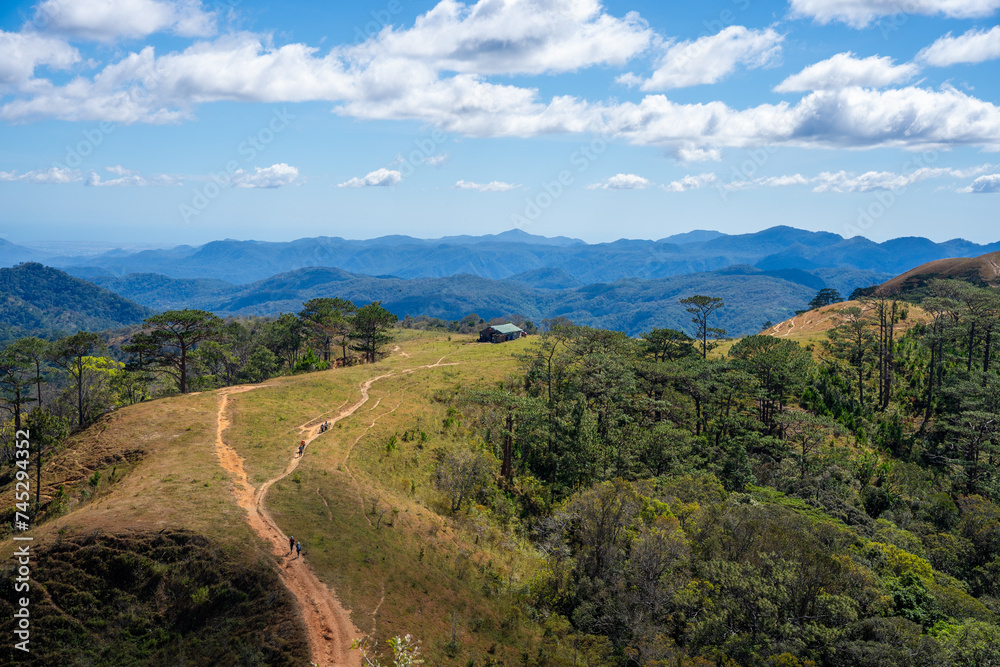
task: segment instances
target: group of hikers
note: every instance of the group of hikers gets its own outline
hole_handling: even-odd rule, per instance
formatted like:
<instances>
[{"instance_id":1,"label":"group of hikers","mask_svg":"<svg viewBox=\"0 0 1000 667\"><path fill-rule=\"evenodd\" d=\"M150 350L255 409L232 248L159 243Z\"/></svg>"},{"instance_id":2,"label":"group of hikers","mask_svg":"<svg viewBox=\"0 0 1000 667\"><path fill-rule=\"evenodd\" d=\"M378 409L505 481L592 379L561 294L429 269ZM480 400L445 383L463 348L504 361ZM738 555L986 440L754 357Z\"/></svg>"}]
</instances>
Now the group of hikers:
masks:
<instances>
[{"instance_id":1,"label":"group of hikers","mask_svg":"<svg viewBox=\"0 0 1000 667\"><path fill-rule=\"evenodd\" d=\"M302 548L301 543L296 541L294 536L289 535L289 550L288 555L291 555L292 551L296 551L296 558L300 557Z\"/></svg>"},{"instance_id":2,"label":"group of hikers","mask_svg":"<svg viewBox=\"0 0 1000 667\"><path fill-rule=\"evenodd\" d=\"M326 432L330 427L330 422L326 421L320 425L319 430L319 434ZM301 456L304 452L304 450L307 442L303 439L300 443L298 450L298 455Z\"/></svg>"}]
</instances>

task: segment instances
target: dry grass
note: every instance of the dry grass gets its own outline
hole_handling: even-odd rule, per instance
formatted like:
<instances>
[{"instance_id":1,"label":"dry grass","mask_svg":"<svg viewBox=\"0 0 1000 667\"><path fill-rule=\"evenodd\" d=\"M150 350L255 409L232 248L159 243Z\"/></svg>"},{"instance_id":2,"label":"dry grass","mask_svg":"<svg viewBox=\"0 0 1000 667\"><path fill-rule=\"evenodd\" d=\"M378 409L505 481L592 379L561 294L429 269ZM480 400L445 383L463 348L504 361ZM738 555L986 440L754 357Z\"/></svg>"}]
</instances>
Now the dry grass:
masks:
<instances>
[{"instance_id":1,"label":"dry grass","mask_svg":"<svg viewBox=\"0 0 1000 667\"><path fill-rule=\"evenodd\" d=\"M469 438L461 426L443 427L448 406L439 400L468 387L495 384L517 369L513 354L530 344L529 340L505 345L482 345L425 334L411 335L392 358L368 368L364 378L394 371L398 374L376 382L369 391L370 400L353 415L313 442L296 474L272 488L267 502L282 528L304 542L311 566L335 589L359 627L382 638L409 632L422 640L432 664L466 664L471 659L482 661L493 649L493 657L515 660L522 650L537 641L537 631L524 622L507 590L518 582L534 557L482 519L442 517L443 503L429 481L435 465L434 450ZM352 389L360 379L345 372L323 374L329 383ZM402 441L403 431L426 432L427 440ZM458 365L400 372L439 361L445 355L444 362ZM460 650L448 651L454 621ZM339 398L344 393L331 387L314 389ZM397 436L394 452L387 449L390 437Z\"/></svg>"},{"instance_id":2,"label":"dry grass","mask_svg":"<svg viewBox=\"0 0 1000 667\"><path fill-rule=\"evenodd\" d=\"M538 564L537 556L483 517L480 509L452 518L431 481L436 449L470 441L469 432L460 425L445 427L449 399L466 387L494 385L517 371L516 353L531 345L532 339L500 345L482 345L465 336L404 331L397 338L398 351L377 364L271 380L255 391L231 395L226 440L244 459L251 484L257 485L283 471L301 438L299 426L317 424L360 400L359 384L375 376L390 375L372 385L366 405L311 443L298 470L271 489L266 502L283 530L301 539L307 561L350 609L356 625L380 638L409 633L422 640L430 665L462 665L492 657L512 663L539 641L540 631L524 618L512 593ZM242 551L249 560L269 551L247 524L231 493L231 480L220 467L214 447L218 398L217 391L158 400L122 409L69 440L67 447L45 464L46 494L51 495L64 483L71 497L69 512L40 525L34 532L38 548L69 535L94 532L188 530ZM92 497L85 497L93 471L101 471L103 480ZM424 431L426 440L401 441L406 430ZM13 505L12 488L0 493L0 501ZM394 452L385 447L391 436L399 438ZM0 554L7 557L12 548L8 541ZM457 647L448 647L455 631ZM115 482L108 481L116 465Z\"/></svg>"}]
</instances>

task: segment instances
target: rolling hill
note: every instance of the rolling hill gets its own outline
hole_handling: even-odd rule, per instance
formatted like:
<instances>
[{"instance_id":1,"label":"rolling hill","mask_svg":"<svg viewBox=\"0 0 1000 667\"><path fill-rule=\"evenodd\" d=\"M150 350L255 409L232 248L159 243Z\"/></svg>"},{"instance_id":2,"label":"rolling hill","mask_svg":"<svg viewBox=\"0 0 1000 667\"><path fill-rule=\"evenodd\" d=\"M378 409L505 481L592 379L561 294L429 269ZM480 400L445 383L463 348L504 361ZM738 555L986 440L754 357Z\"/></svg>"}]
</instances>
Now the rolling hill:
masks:
<instances>
[{"instance_id":1,"label":"rolling hill","mask_svg":"<svg viewBox=\"0 0 1000 667\"><path fill-rule=\"evenodd\" d=\"M904 273L880 285L876 292L886 295L904 295L919 292L933 279L956 279L966 281L981 286L1000 286L1000 252L994 252L972 258L951 258L932 261Z\"/></svg>"},{"instance_id":2,"label":"rolling hill","mask_svg":"<svg viewBox=\"0 0 1000 667\"><path fill-rule=\"evenodd\" d=\"M536 654L545 639L542 626L525 615L511 589L527 586L540 565L539 551L518 546L492 524L465 524L452 518L431 480L438 453L463 437L446 423L449 407L434 396L476 383L494 384L517 369L516 353L528 344L484 345L409 332L398 340L395 354L377 364L274 379L265 384L177 396L124 407L76 434L44 460L42 496L46 513L32 528L31 654L18 662L34 665L337 665L361 667L360 652L348 650L351 640L368 636L377 647L394 635L415 634L430 665L517 664L522 650ZM10 636L15 620L9 595L0 599L0 628ZM403 442L387 458L385 441L410 428L425 435ZM0 494L5 510L15 506L12 475L0 478ZM301 558L286 553L290 534L304 545ZM0 584L13 588L14 567L0 569ZM0 555L9 564L16 544L0 540ZM306 455L296 458L293 442L308 440ZM330 420L335 427L321 435L317 425ZM383 514L372 511L372 496Z\"/></svg>"},{"instance_id":3,"label":"rolling hill","mask_svg":"<svg viewBox=\"0 0 1000 667\"><path fill-rule=\"evenodd\" d=\"M153 311L96 285L63 272L37 263L25 263L12 268L0 268L0 341L26 335L48 336L85 330L99 330L135 324L152 315Z\"/></svg>"},{"instance_id":4,"label":"rolling hill","mask_svg":"<svg viewBox=\"0 0 1000 667\"><path fill-rule=\"evenodd\" d=\"M329 268L300 269L246 285L232 285L213 280L174 279L155 274L132 274L120 278L100 276L91 279L102 287L157 310L198 308L224 315L270 315L301 310L302 303L310 298L339 296L361 304L377 300L397 316L428 316L454 320L474 312L487 319L518 313L537 322L548 317L565 316L579 324L622 330L633 336L656 327L686 328L690 318L677 300L695 294L708 294L722 298L729 305L718 313L718 325L736 336L757 332L765 319L783 320L808 302L822 281L809 273L790 271L764 272L747 265L714 272L698 273L653 280L633 279L579 286L559 287L574 281L558 270L527 273L510 280L492 280L472 275L410 279L367 276Z\"/></svg>"}]
</instances>

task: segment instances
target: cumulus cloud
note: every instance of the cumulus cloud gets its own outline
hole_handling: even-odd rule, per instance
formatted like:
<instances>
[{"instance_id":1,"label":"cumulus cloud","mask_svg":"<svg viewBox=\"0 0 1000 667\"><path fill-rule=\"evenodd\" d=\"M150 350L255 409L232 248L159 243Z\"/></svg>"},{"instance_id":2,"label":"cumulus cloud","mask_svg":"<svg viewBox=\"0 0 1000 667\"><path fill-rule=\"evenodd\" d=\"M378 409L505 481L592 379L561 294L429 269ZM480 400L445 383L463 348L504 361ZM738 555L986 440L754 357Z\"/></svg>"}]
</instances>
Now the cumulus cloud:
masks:
<instances>
[{"instance_id":1,"label":"cumulus cloud","mask_svg":"<svg viewBox=\"0 0 1000 667\"><path fill-rule=\"evenodd\" d=\"M683 192L702 188L715 182L717 178L715 174L710 172L696 175L687 175L681 179L662 186L660 187L669 192Z\"/></svg>"},{"instance_id":2,"label":"cumulus cloud","mask_svg":"<svg viewBox=\"0 0 1000 667\"><path fill-rule=\"evenodd\" d=\"M825 90L835 90L853 86L880 88L906 81L914 77L919 71L919 67L911 63L895 66L892 58L874 56L862 59L856 58L852 52L846 52L806 67L802 71L787 78L773 89L777 93Z\"/></svg>"},{"instance_id":3,"label":"cumulus cloud","mask_svg":"<svg viewBox=\"0 0 1000 667\"><path fill-rule=\"evenodd\" d=\"M977 63L1000 58L1000 26L995 26L989 30L970 30L955 38L950 32L922 50L917 56L917 60L935 67L945 67L961 63Z\"/></svg>"},{"instance_id":4,"label":"cumulus cloud","mask_svg":"<svg viewBox=\"0 0 1000 667\"><path fill-rule=\"evenodd\" d=\"M55 69L66 69L80 61L79 51L60 39L36 33L17 33L0 31L0 86L7 84L23 84L33 77L35 69L40 65L46 65Z\"/></svg>"},{"instance_id":5,"label":"cumulus cloud","mask_svg":"<svg viewBox=\"0 0 1000 667\"><path fill-rule=\"evenodd\" d=\"M966 188L960 189L959 192L984 194L991 193L1000 193L1000 174L992 174L976 178L971 185Z\"/></svg>"},{"instance_id":6,"label":"cumulus cloud","mask_svg":"<svg viewBox=\"0 0 1000 667\"><path fill-rule=\"evenodd\" d=\"M514 184L498 181L493 181L485 184L467 181L463 180L459 180L455 185L456 189L469 190L481 192L505 192L518 189L523 186L518 184Z\"/></svg>"},{"instance_id":7,"label":"cumulus cloud","mask_svg":"<svg viewBox=\"0 0 1000 667\"><path fill-rule=\"evenodd\" d=\"M22 182L46 184L62 184L79 182L83 179L79 170L54 167L45 170L34 170L22 173L16 170L12 171L0 171L0 182Z\"/></svg>"},{"instance_id":8,"label":"cumulus cloud","mask_svg":"<svg viewBox=\"0 0 1000 667\"><path fill-rule=\"evenodd\" d=\"M381 187L387 187L399 184L402 180L402 175L400 171L385 169L387 168L381 168L377 170L369 173L362 178L356 177L338 185L337 187L344 188Z\"/></svg>"},{"instance_id":9,"label":"cumulus cloud","mask_svg":"<svg viewBox=\"0 0 1000 667\"><path fill-rule=\"evenodd\" d=\"M732 73L740 66L753 69L774 64L779 58L784 37L772 29L752 30L742 26L731 26L714 35L707 36L691 41L668 43L653 73L647 80L631 73L619 77L619 82L631 86L638 85L642 91L660 91L697 85L716 83Z\"/></svg>"},{"instance_id":10,"label":"cumulus cloud","mask_svg":"<svg viewBox=\"0 0 1000 667\"><path fill-rule=\"evenodd\" d=\"M233 174L232 183L233 187L248 188L265 188L272 189L291 184L298 178L299 172L297 168L284 163L278 163L265 168L255 167L253 172L238 170Z\"/></svg>"},{"instance_id":11,"label":"cumulus cloud","mask_svg":"<svg viewBox=\"0 0 1000 667\"><path fill-rule=\"evenodd\" d=\"M389 28L358 47L337 47L324 55L304 44L274 45L266 36L238 33L195 43L184 50L157 56L152 46L124 56L90 77L80 77L62 86L39 79L30 91L0 106L0 120L18 122L46 118L80 121L171 123L191 118L197 105L218 101L285 103L326 100L337 114L358 119L416 121L462 135L481 137L527 137L550 134L600 134L639 145L655 145L687 162L719 158L721 149L764 145L842 148L901 147L912 149L970 145L1000 150L1000 107L949 87L937 90L914 86L884 90L872 87L886 78L900 80L907 70L890 62L854 59L850 66L867 63L871 72L846 77L847 87L815 90L798 101L734 108L721 101L685 104L653 93L636 102L591 101L567 95L544 99L537 89L492 82L453 63L457 74L449 75L440 68L462 55L470 70L477 66L479 50L490 48L482 21L494 21L492 11L512 22L495 25L498 31L517 29L509 12L516 6L529 14L561 7L577 23L567 34L591 34L592 56L577 63L614 63L626 55L611 57L609 42L579 26L619 25L620 21L595 10L600 4L586 0L484 0L471 6L444 0L416 22L425 32L438 24L470 31L469 54L456 47L442 58L434 44L424 45L431 55L419 56L419 43L401 39L404 31ZM506 63L509 71L557 71L560 55L546 50L549 42L539 38L541 53L548 53L548 64ZM691 80L708 80L729 66L704 65L695 57ZM675 72L664 80L675 85L685 73ZM756 49L763 63L769 50ZM390 49L391 38L402 40Z\"/></svg>"},{"instance_id":12,"label":"cumulus cloud","mask_svg":"<svg viewBox=\"0 0 1000 667\"><path fill-rule=\"evenodd\" d=\"M184 37L202 37L214 34L216 21L215 14L204 10L199 0L45 0L37 6L33 23L40 28L82 39L100 41L141 38L154 33L169 31Z\"/></svg>"},{"instance_id":13,"label":"cumulus cloud","mask_svg":"<svg viewBox=\"0 0 1000 667\"><path fill-rule=\"evenodd\" d=\"M882 17L903 14L935 15L940 14L948 18L976 18L992 15L1000 6L1000 0L790 0L791 14L796 17L810 17L823 24L838 21L855 28L863 28Z\"/></svg>"},{"instance_id":14,"label":"cumulus cloud","mask_svg":"<svg viewBox=\"0 0 1000 667\"><path fill-rule=\"evenodd\" d=\"M680 104L658 95L649 96L637 103L625 103L603 109L603 120L612 133L636 144L696 147L744 147L760 145L810 147L911 147L977 144L1000 148L1000 108L951 88L938 91L914 87L881 91L852 87L841 90L812 92L796 104L765 104L743 110L736 110L721 102L698 104Z\"/></svg>"},{"instance_id":15,"label":"cumulus cloud","mask_svg":"<svg viewBox=\"0 0 1000 667\"><path fill-rule=\"evenodd\" d=\"M625 190L640 189L644 189L653 184L648 179L634 174L626 174L620 173L601 182L589 185L587 189Z\"/></svg>"},{"instance_id":16,"label":"cumulus cloud","mask_svg":"<svg viewBox=\"0 0 1000 667\"><path fill-rule=\"evenodd\" d=\"M636 12L630 12L623 19L604 13L600 0L483 0L469 5L453 0L444 0L418 18L410 29L388 27L362 44L344 51L352 61L365 65L379 60L386 61L402 60L427 64L436 70L480 75L501 74L535 74L572 71L595 65L621 65L647 48L654 34Z\"/></svg>"},{"instance_id":17,"label":"cumulus cloud","mask_svg":"<svg viewBox=\"0 0 1000 667\"><path fill-rule=\"evenodd\" d=\"M677 149L675 153L676 157L681 161L686 163L712 161L716 162L721 161L722 157L721 149L713 148L708 148L686 147L682 146Z\"/></svg>"}]
</instances>

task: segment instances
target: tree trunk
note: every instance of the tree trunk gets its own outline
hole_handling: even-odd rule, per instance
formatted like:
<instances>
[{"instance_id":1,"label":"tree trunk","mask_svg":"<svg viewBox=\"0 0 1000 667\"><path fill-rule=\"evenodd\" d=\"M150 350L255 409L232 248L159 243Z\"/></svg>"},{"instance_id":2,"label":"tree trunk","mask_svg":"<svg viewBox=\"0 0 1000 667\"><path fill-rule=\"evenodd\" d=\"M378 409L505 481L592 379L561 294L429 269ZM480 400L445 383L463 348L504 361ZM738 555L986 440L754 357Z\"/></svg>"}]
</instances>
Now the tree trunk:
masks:
<instances>
[{"instance_id":1,"label":"tree trunk","mask_svg":"<svg viewBox=\"0 0 1000 667\"><path fill-rule=\"evenodd\" d=\"M971 373L973 361L975 342L975 333L976 329L975 322L970 322L970 330L968 340L968 348L967 371Z\"/></svg>"},{"instance_id":2,"label":"tree trunk","mask_svg":"<svg viewBox=\"0 0 1000 667\"><path fill-rule=\"evenodd\" d=\"M83 394L82 387L83 363L81 357L78 360L77 386L78 390L78 424L81 429L84 425Z\"/></svg>"},{"instance_id":3,"label":"tree trunk","mask_svg":"<svg viewBox=\"0 0 1000 667\"><path fill-rule=\"evenodd\" d=\"M984 349L983 372L988 374L991 359L992 333L993 326L988 326L985 333L985 345Z\"/></svg>"},{"instance_id":4,"label":"tree trunk","mask_svg":"<svg viewBox=\"0 0 1000 667\"><path fill-rule=\"evenodd\" d=\"M936 342L932 342L931 347L931 355L928 378L924 423L925 425L931 416L934 378L936 357Z\"/></svg>"},{"instance_id":5,"label":"tree trunk","mask_svg":"<svg viewBox=\"0 0 1000 667\"><path fill-rule=\"evenodd\" d=\"M180 388L180 392L185 395L186 391L186 362L187 350L186 346L182 342L180 349L181 356L180 359L180 366L179 370L180 378L179 382Z\"/></svg>"},{"instance_id":6,"label":"tree trunk","mask_svg":"<svg viewBox=\"0 0 1000 667\"><path fill-rule=\"evenodd\" d=\"M36 367L36 381L37 401L39 409L42 405L41 390L41 384L42 384L40 372L40 363L37 359L35 363Z\"/></svg>"}]
</instances>

